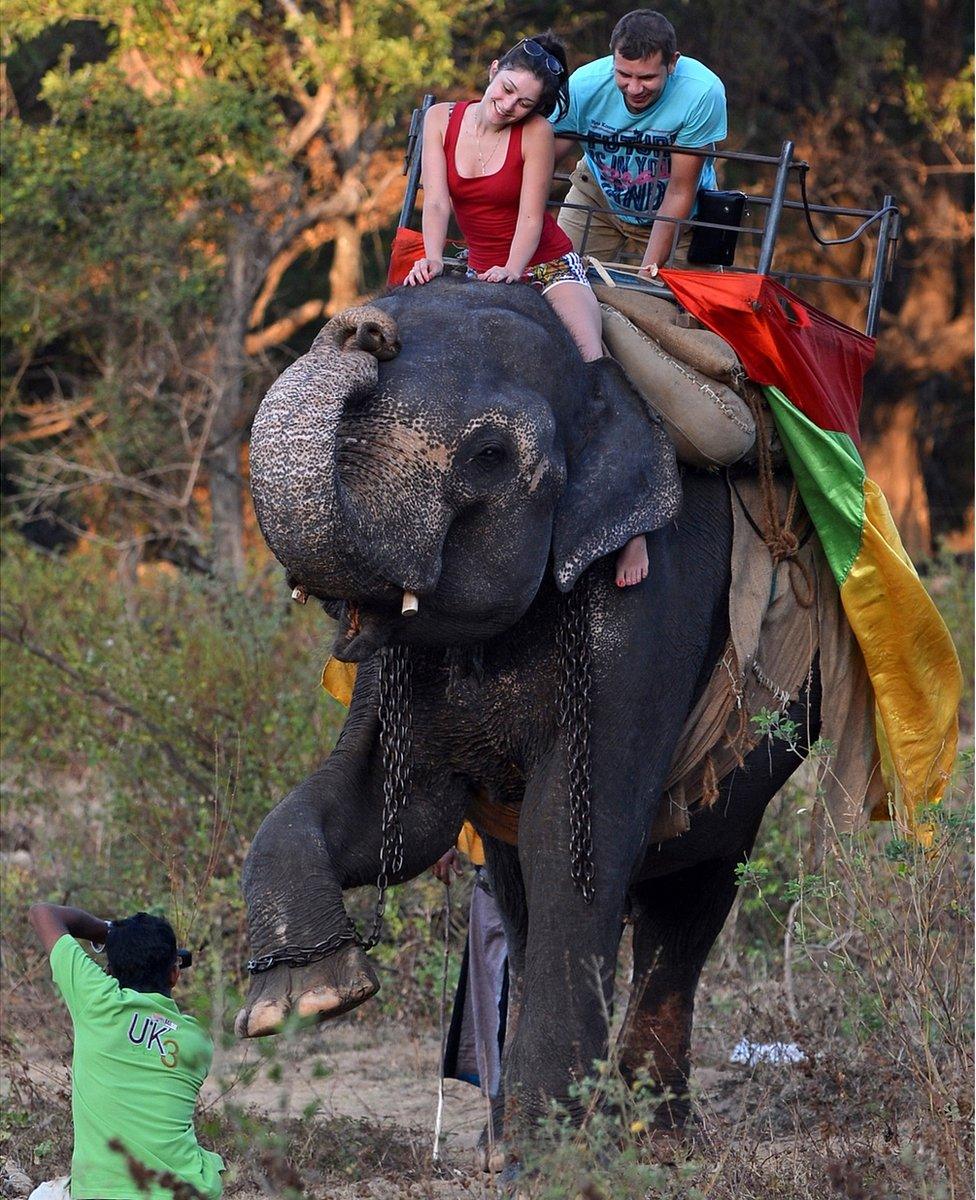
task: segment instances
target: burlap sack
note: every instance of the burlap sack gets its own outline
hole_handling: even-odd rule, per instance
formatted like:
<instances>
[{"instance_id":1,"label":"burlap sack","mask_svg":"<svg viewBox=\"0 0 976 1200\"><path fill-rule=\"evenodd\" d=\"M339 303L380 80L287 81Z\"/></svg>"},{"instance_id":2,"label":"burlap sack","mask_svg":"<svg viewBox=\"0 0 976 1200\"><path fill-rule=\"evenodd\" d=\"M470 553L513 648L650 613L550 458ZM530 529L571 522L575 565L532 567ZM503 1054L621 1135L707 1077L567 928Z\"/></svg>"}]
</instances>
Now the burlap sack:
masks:
<instances>
[{"instance_id":1,"label":"burlap sack","mask_svg":"<svg viewBox=\"0 0 976 1200\"><path fill-rule=\"evenodd\" d=\"M683 328L674 324L679 311L674 303L633 288L594 284L593 289L599 301L619 311L640 330L654 339L668 354L712 379L738 387L746 375L731 345L710 330Z\"/></svg>"},{"instance_id":2,"label":"burlap sack","mask_svg":"<svg viewBox=\"0 0 976 1200\"><path fill-rule=\"evenodd\" d=\"M731 465L748 453L755 441L755 424L748 406L729 387L693 369L667 352L615 308L601 303L604 341L647 404L660 415L674 443L679 460L696 466L713 467Z\"/></svg>"}]
</instances>

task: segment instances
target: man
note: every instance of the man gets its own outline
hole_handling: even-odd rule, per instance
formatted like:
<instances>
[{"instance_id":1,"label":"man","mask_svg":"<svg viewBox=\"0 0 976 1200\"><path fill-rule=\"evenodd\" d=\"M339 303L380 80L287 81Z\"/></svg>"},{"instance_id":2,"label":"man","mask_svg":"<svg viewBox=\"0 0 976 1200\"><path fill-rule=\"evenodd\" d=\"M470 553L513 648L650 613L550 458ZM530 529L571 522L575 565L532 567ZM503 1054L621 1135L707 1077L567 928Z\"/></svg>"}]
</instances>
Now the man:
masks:
<instances>
[{"instance_id":1,"label":"man","mask_svg":"<svg viewBox=\"0 0 976 1200\"><path fill-rule=\"evenodd\" d=\"M477 875L471 898L468 932L442 1067L445 1078L455 1078L478 1086L489 1098L497 1095L501 1080L501 1058L505 1037L508 1000L508 956L503 924L485 869L484 849L480 836L469 822L465 820L455 848L448 850L432 868L433 875L450 887L453 875L463 874L459 850L469 859Z\"/></svg>"},{"instance_id":2,"label":"man","mask_svg":"<svg viewBox=\"0 0 976 1200\"><path fill-rule=\"evenodd\" d=\"M570 237L577 252L582 248L597 257L612 262L625 253L642 255L641 275L653 278L659 265L668 261L681 228L668 221L654 221L656 216L685 220L693 216L698 188L716 188L713 159L653 150L654 146L669 143L698 148L712 148L727 135L726 99L722 81L704 65L677 52L675 30L662 14L641 8L625 15L614 28L610 44L612 55L579 68L570 78L570 108L565 117L555 122L557 162L577 145L573 140L557 137L561 130L593 136L624 134L639 142L638 148L617 148L585 143L585 156L575 170L566 203L595 206L584 246L587 212L563 207L558 223Z\"/></svg>"},{"instance_id":3,"label":"man","mask_svg":"<svg viewBox=\"0 0 976 1200\"><path fill-rule=\"evenodd\" d=\"M37 903L29 911L29 921L49 954L53 979L68 1007L73 1022L72 1107L74 1138L70 1191L73 1200L170 1200L181 1184L195 1189L190 1194L211 1200L221 1196L222 1159L198 1146L193 1127L193 1109L212 1060L212 1043L196 1020L180 1012L171 995L182 964L173 929L166 920L143 913L115 922L104 921L80 909ZM80 948L75 937L105 944L109 975Z\"/></svg>"}]
</instances>

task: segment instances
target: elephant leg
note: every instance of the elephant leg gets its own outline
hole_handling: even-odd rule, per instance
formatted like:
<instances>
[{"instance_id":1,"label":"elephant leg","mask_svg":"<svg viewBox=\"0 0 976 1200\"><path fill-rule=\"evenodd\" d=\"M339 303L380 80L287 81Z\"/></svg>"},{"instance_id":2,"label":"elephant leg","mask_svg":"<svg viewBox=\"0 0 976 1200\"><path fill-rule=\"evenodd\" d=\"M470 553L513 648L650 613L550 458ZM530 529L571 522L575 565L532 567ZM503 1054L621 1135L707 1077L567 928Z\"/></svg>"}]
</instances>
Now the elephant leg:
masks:
<instances>
[{"instance_id":1,"label":"elephant leg","mask_svg":"<svg viewBox=\"0 0 976 1200\"><path fill-rule=\"evenodd\" d=\"M566 720L550 753L540 760L527 781L519 822L519 855L528 913L523 996L506 1063L506 1136L528 1134L554 1098L575 1118L583 1118L583 1105L569 1094L573 1084L592 1073L594 1061L606 1058L613 984L627 894L645 856L653 810L697 680L722 627L725 600L720 588L681 587L683 566L711 552L728 561L720 536L700 529L702 544L675 565L661 536L647 538L658 584L619 590L614 586L610 561L597 569L589 584L588 603L591 616L592 675L584 677L575 658L564 664L569 673L569 695L585 699L585 710ZM584 798L575 769L575 734L588 750L589 836L578 840L578 874L592 874L593 893L589 902L574 880L574 807ZM683 649L672 668L655 649L658 643ZM689 600L679 608L670 600L675 588Z\"/></svg>"},{"instance_id":2,"label":"elephant leg","mask_svg":"<svg viewBox=\"0 0 976 1200\"><path fill-rule=\"evenodd\" d=\"M634 905L633 946L634 960L633 985L620 1039L620 1069L631 1083L641 1069L646 1068L654 1085L665 1095L656 1117L661 1128L684 1124L689 1112L688 1084L694 999L702 966L728 915L736 894L735 869L738 859L725 859L698 864L679 873L639 884L633 890Z\"/></svg>"},{"instance_id":3,"label":"elephant leg","mask_svg":"<svg viewBox=\"0 0 976 1200\"><path fill-rule=\"evenodd\" d=\"M751 852L766 806L807 754L809 744L819 736L821 691L819 675L815 670L810 690L789 707L787 714L802 732L796 748L776 739L765 738L723 783L718 798L710 807L693 813L691 829L680 837L653 847L644 862L655 874L636 883L632 890L634 918L634 980L620 1041L621 1069L631 1079L641 1067L649 1068L652 1080L670 1096L657 1112L662 1126L682 1124L689 1114L688 1083L694 998L703 964L728 915L736 895L735 871Z\"/></svg>"},{"instance_id":4,"label":"elephant leg","mask_svg":"<svg viewBox=\"0 0 976 1200\"><path fill-rule=\"evenodd\" d=\"M335 867L326 834L330 812L342 806L335 803L341 782L337 765L331 761L291 793L268 815L255 837L245 865L243 888L248 907L249 939L253 962L291 947L306 951L335 941L332 951L303 967L282 962L251 974L248 999L236 1018L235 1029L239 1037L256 1037L278 1032L292 1013L324 1019L344 1013L374 995L380 984L356 937L342 902L342 879Z\"/></svg>"},{"instance_id":5,"label":"elephant leg","mask_svg":"<svg viewBox=\"0 0 976 1200\"><path fill-rule=\"evenodd\" d=\"M612 860L620 851L621 839L612 839L595 812L594 849L597 896L589 905L572 882L566 781L562 754L554 754L531 781L521 812L519 852L528 908L523 967L515 1028L507 1044L504 1077L506 1091L505 1138L512 1147L531 1135L534 1126L554 1098L576 1116L583 1115L579 1103L570 1096L571 1085L591 1072L594 1060L606 1056L609 1009L626 885L631 872L630 864L615 865ZM642 839L634 817L634 829L625 829L622 843L638 854Z\"/></svg>"},{"instance_id":6,"label":"elephant leg","mask_svg":"<svg viewBox=\"0 0 976 1200\"><path fill-rule=\"evenodd\" d=\"M248 997L235 1025L238 1036L260 1036L279 1031L291 1013L319 1019L334 1017L362 1003L378 990L378 982L342 902L343 890L376 882L382 843L382 773L377 754L363 753L346 738L329 760L270 813L256 835L244 867L243 888L247 903L251 954L259 967L263 957L295 948L317 951L309 965L290 965L286 960L252 974ZM471 792L461 776L444 776L418 787L408 799L401 815L403 866L389 877L390 884L413 878L427 868L455 842Z\"/></svg>"}]
</instances>

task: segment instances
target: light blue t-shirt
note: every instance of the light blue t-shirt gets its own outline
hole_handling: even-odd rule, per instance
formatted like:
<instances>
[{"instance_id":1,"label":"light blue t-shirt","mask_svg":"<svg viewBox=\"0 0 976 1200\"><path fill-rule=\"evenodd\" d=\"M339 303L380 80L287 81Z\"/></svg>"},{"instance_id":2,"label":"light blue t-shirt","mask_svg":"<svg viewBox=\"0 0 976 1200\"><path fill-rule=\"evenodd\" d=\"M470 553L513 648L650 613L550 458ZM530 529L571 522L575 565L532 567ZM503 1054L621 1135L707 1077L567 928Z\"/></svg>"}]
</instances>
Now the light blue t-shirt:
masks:
<instances>
[{"instance_id":1,"label":"light blue t-shirt","mask_svg":"<svg viewBox=\"0 0 976 1200\"><path fill-rule=\"evenodd\" d=\"M623 219L642 225L650 225L663 198L671 172L671 153L653 152L654 145L671 143L698 148L722 141L727 135L726 89L716 74L696 60L681 55L656 104L639 113L630 113L615 81L612 55L580 67L570 78L570 107L565 117L553 121L555 132L568 131L591 135L623 133L641 138L641 149L609 149L598 144L584 147L587 166L604 193L611 209ZM705 159L698 187L708 189L716 188L714 160Z\"/></svg>"}]
</instances>

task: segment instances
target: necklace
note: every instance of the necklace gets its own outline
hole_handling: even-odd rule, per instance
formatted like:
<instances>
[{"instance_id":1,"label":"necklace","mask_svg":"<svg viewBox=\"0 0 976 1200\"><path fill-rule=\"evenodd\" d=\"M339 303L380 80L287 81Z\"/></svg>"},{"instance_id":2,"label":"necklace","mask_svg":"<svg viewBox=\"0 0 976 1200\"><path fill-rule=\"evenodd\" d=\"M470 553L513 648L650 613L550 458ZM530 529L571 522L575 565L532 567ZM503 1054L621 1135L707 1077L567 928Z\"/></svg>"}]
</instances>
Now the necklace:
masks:
<instances>
[{"instance_id":1,"label":"necklace","mask_svg":"<svg viewBox=\"0 0 976 1200\"><path fill-rule=\"evenodd\" d=\"M503 135L503 131L499 132L494 145L487 157L484 157L482 149L482 134L478 131L477 117L475 117L474 127L474 131L476 142L476 150L481 176L487 175L487 168L494 156L500 144Z\"/></svg>"}]
</instances>

